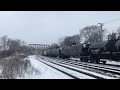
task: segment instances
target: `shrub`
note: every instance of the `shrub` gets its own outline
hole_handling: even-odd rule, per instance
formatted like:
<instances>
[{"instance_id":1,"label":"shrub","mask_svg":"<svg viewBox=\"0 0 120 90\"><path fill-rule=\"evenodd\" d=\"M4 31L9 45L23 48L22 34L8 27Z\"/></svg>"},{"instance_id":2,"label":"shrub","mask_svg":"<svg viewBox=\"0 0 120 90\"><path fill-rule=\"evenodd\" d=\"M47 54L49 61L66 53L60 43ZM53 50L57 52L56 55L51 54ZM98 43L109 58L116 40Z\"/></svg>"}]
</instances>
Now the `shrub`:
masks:
<instances>
[{"instance_id":1,"label":"shrub","mask_svg":"<svg viewBox=\"0 0 120 90\"><path fill-rule=\"evenodd\" d=\"M30 61L28 60L24 60L26 59L19 57L21 56L10 56L12 57L5 58L0 61L0 63L2 67L2 75L4 79L16 79L14 78L18 76L22 76L25 74L23 74L25 70L26 72L29 64L30 66Z\"/></svg>"}]
</instances>

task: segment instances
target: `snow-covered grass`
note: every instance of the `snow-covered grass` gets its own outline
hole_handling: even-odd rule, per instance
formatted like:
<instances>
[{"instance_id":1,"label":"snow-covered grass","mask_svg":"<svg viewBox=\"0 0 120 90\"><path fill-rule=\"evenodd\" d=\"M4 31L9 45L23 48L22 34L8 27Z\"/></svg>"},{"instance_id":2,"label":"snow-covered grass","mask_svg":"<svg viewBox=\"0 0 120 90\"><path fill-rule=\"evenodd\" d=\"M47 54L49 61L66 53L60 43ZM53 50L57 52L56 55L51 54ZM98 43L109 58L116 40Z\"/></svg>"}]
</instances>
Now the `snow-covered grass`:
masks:
<instances>
[{"instance_id":1,"label":"snow-covered grass","mask_svg":"<svg viewBox=\"0 0 120 90\"><path fill-rule=\"evenodd\" d=\"M24 77L16 77L19 79L73 79L67 75L62 73L63 72L58 71L55 69L53 69L53 68L46 65L42 63L36 59L35 58L34 54L33 56L30 56L26 59L30 60L31 66L31 68L30 66L25 74L24 72Z\"/></svg>"},{"instance_id":2,"label":"snow-covered grass","mask_svg":"<svg viewBox=\"0 0 120 90\"><path fill-rule=\"evenodd\" d=\"M0 61L0 68L1 66L0 71L0 75L2 79L15 79L18 75L19 77L23 75L23 72L25 72L27 68L27 66L29 62L28 60L23 60L25 59L19 56L10 56L12 57L2 58Z\"/></svg>"}]
</instances>

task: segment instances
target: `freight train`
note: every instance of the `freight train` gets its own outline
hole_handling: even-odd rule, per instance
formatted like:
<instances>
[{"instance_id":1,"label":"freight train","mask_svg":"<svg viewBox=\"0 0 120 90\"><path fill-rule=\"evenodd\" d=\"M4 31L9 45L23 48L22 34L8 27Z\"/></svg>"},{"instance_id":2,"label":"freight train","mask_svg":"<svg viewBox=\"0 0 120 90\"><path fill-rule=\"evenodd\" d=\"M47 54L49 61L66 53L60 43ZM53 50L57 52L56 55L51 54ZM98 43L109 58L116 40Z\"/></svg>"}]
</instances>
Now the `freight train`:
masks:
<instances>
[{"instance_id":1,"label":"freight train","mask_svg":"<svg viewBox=\"0 0 120 90\"><path fill-rule=\"evenodd\" d=\"M85 43L77 45L69 46L62 47L54 49L49 49L42 52L42 55L52 57L56 57L63 58L63 59L72 57L75 58L80 58L80 61L83 62L99 63L102 62L104 65L109 58L109 60L120 61L120 36L118 37L117 38L115 33L111 35L108 35L108 40L102 42L90 43L92 44L88 43Z\"/></svg>"}]
</instances>

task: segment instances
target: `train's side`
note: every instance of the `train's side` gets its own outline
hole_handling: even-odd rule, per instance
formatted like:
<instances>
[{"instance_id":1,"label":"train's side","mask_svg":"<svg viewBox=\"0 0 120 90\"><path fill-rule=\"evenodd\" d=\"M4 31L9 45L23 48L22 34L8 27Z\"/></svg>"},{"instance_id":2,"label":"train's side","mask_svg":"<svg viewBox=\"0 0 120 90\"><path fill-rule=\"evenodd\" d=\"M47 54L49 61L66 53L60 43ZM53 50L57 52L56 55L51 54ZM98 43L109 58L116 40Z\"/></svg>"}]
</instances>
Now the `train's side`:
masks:
<instances>
[{"instance_id":1,"label":"train's side","mask_svg":"<svg viewBox=\"0 0 120 90\"><path fill-rule=\"evenodd\" d=\"M100 62L100 58L102 62L105 63L106 63L107 58L108 59L110 60L119 61L120 59L120 40L116 39L117 40L110 40L102 42L99 42L91 44L88 50L90 54L91 59L92 57L93 63L95 60L98 64Z\"/></svg>"},{"instance_id":2,"label":"train's side","mask_svg":"<svg viewBox=\"0 0 120 90\"><path fill-rule=\"evenodd\" d=\"M112 53L112 59L116 61L120 61L120 40L117 40L116 44L115 42L115 46Z\"/></svg>"},{"instance_id":3,"label":"train's side","mask_svg":"<svg viewBox=\"0 0 120 90\"><path fill-rule=\"evenodd\" d=\"M45 50L42 54L45 56L51 56L51 50Z\"/></svg>"},{"instance_id":4,"label":"train's side","mask_svg":"<svg viewBox=\"0 0 120 90\"><path fill-rule=\"evenodd\" d=\"M82 44L78 45L76 45L69 47L71 46L62 47L60 50L61 59L62 58L71 58L69 57L79 58L80 56L81 53L82 55Z\"/></svg>"},{"instance_id":5,"label":"train's side","mask_svg":"<svg viewBox=\"0 0 120 90\"><path fill-rule=\"evenodd\" d=\"M63 47L60 49L60 58L70 58L71 48L73 47L67 46Z\"/></svg>"},{"instance_id":6,"label":"train's side","mask_svg":"<svg viewBox=\"0 0 120 90\"><path fill-rule=\"evenodd\" d=\"M104 63L105 64L107 59L110 59L115 61L119 61L120 59L120 39L116 39L114 40L109 40L101 42L98 42L90 44L87 44L83 43L85 44L75 45L70 47L70 46L63 47L55 49L52 49L44 51L43 55L52 57L67 58L73 57L78 58L80 58L81 61L87 62L89 61L93 63L96 62L94 63L99 63L100 61Z\"/></svg>"},{"instance_id":7,"label":"train's side","mask_svg":"<svg viewBox=\"0 0 120 90\"><path fill-rule=\"evenodd\" d=\"M58 57L59 55L59 48L55 49L52 49L51 52L51 56L54 57Z\"/></svg>"},{"instance_id":8,"label":"train's side","mask_svg":"<svg viewBox=\"0 0 120 90\"><path fill-rule=\"evenodd\" d=\"M55 57L59 56L59 48L55 49L51 49L45 50L42 52L42 55L46 56Z\"/></svg>"},{"instance_id":9,"label":"train's side","mask_svg":"<svg viewBox=\"0 0 120 90\"><path fill-rule=\"evenodd\" d=\"M89 47L88 51L90 55L91 58L90 61L93 62L99 63L100 61L100 59L106 59L110 58L109 55L110 55L110 51L108 47L109 43L108 45L108 41L106 41L102 42L92 43ZM102 61L105 63L106 63L106 61Z\"/></svg>"},{"instance_id":10,"label":"train's side","mask_svg":"<svg viewBox=\"0 0 120 90\"><path fill-rule=\"evenodd\" d=\"M76 57L79 58L80 56L81 53L82 55L82 43L81 45L77 45L70 47L71 46L60 47L62 48L53 49L45 50L43 53L42 51L42 55L47 56L55 57L64 58Z\"/></svg>"}]
</instances>

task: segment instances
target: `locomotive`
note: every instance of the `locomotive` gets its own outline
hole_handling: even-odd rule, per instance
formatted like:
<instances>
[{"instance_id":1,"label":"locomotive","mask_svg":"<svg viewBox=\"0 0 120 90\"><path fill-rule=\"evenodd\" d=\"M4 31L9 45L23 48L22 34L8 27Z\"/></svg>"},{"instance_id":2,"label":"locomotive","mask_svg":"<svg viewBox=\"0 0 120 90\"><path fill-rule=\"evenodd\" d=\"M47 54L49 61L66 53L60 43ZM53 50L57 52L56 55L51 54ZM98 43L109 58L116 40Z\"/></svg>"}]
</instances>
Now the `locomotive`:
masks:
<instances>
[{"instance_id":1,"label":"locomotive","mask_svg":"<svg viewBox=\"0 0 120 90\"><path fill-rule=\"evenodd\" d=\"M118 37L117 38L115 33L111 34L113 35L108 35L108 40L102 42L90 43L92 44L88 43L85 43L77 45L67 46L61 47L56 49L52 49L46 50L42 53L42 55L52 57L56 57L63 58L63 59L72 57L75 58L80 58L80 61L83 62L99 63L102 62L104 64L106 63L107 59L115 61L120 61L120 36Z\"/></svg>"}]
</instances>

